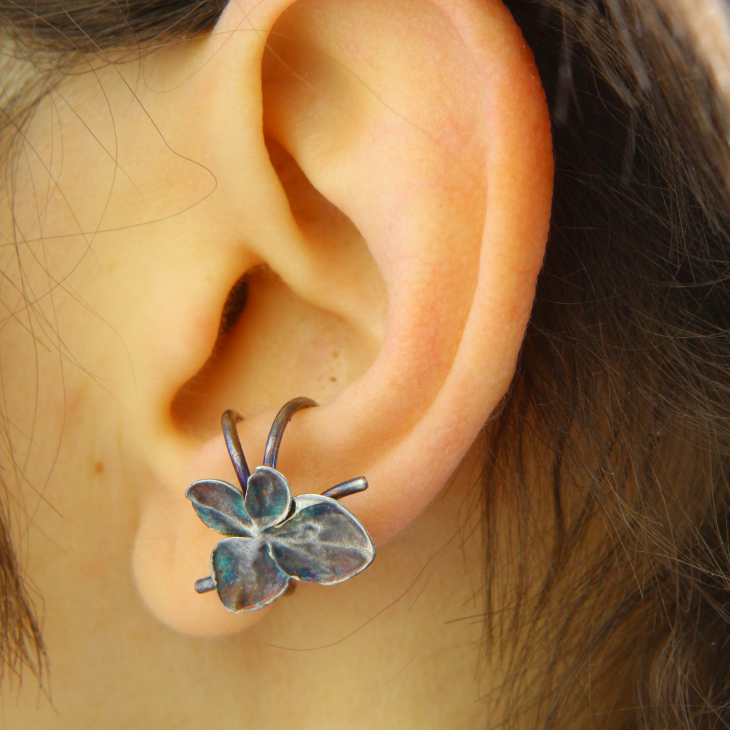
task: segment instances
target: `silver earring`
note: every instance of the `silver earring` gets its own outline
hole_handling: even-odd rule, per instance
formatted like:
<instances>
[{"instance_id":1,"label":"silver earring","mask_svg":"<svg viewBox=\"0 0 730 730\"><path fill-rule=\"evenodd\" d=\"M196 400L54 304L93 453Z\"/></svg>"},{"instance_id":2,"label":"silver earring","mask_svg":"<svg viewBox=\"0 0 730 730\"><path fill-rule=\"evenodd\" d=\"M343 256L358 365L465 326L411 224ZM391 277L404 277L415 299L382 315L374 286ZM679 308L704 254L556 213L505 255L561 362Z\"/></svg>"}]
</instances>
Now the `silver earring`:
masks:
<instances>
[{"instance_id":1,"label":"silver earring","mask_svg":"<svg viewBox=\"0 0 730 730\"><path fill-rule=\"evenodd\" d=\"M320 495L306 494L292 498L288 480L275 468L285 426L297 411L318 405L315 401L302 397L291 400L282 407L273 424L265 447L264 464L251 475L241 445L236 425L243 417L230 409L222 415L222 426L227 448L240 484L240 490L221 480L203 480L194 482L185 492L201 520L210 528L226 536L212 551L210 563L211 576L196 581L195 590L200 593L216 590L225 608L235 612L255 611L269 604L286 592L293 580L331 585L347 580L366 568L374 558L376 550L373 540L359 520L336 500L368 488L366 477L358 477L334 486Z\"/></svg>"}]
</instances>

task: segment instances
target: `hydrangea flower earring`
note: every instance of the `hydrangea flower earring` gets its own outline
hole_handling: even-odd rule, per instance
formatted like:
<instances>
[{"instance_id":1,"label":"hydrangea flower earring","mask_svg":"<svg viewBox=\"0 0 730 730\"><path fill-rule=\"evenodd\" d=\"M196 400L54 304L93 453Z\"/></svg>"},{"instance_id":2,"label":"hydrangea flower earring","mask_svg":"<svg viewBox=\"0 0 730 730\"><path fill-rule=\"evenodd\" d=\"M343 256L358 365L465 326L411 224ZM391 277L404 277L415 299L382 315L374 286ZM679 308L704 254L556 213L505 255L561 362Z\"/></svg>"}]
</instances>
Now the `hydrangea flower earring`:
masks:
<instances>
[{"instance_id":1,"label":"hydrangea flower earring","mask_svg":"<svg viewBox=\"0 0 730 730\"><path fill-rule=\"evenodd\" d=\"M288 589L292 580L332 585L347 580L366 568L375 557L375 544L361 522L336 500L368 488L365 477L358 477L332 487L321 495L307 494L292 498L288 481L275 467L285 426L297 411L318 404L309 398L296 398L283 406L273 423L265 449L264 464L251 475L241 445L236 426L242 417L230 409L223 414L222 426L227 446L241 489L221 480L203 480L194 482L185 492L201 520L210 528L226 536L213 550L210 562L211 576L196 581L195 590L200 593L216 590L225 608L235 612L255 611L271 603Z\"/></svg>"}]
</instances>

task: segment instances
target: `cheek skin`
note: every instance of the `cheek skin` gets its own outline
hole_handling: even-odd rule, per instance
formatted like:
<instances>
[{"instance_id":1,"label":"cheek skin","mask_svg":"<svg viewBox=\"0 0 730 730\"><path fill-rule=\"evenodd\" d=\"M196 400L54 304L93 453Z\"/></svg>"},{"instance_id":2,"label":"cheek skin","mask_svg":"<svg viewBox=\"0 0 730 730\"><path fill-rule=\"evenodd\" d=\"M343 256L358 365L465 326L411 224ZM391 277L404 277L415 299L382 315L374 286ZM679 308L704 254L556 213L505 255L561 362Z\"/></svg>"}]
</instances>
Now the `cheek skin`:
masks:
<instances>
[{"instance_id":1,"label":"cheek skin","mask_svg":"<svg viewBox=\"0 0 730 730\"><path fill-rule=\"evenodd\" d=\"M181 304L165 294L164 285L175 268L180 229L192 227L189 220L171 222L165 236L152 224L118 232L103 232L120 226L161 219L200 200L210 189L210 177L161 148L160 136L130 113L122 84L101 72L101 79L113 108L117 139L109 138L108 117L97 112L99 88L74 79L63 86L64 97L73 103L42 104L28 130L12 189L0 195L0 228L6 241L19 241L0 249L3 278L0 295L3 325L0 331L0 374L2 378L2 410L8 435L0 452L2 475L17 510L12 524L27 540L27 568L49 608L44 628L56 648L71 624L79 642L113 634L121 614L139 619L145 614L130 575L129 558L139 520L139 502L150 482L133 427L155 386L155 372L161 360L176 364L187 374L198 368L190 362L190 338L213 345L218 327L217 307L188 296ZM207 227L207 235L196 236L202 262L214 231ZM202 296L213 296L200 269L192 271ZM107 153L116 143L125 152L116 171ZM164 523L153 536L161 545L165 543ZM153 335L161 323L169 336L163 340ZM225 262L234 278L242 263ZM174 326L184 306L186 328ZM61 141L66 157L63 167L57 159ZM63 127L63 140L51 130Z\"/></svg>"}]
</instances>

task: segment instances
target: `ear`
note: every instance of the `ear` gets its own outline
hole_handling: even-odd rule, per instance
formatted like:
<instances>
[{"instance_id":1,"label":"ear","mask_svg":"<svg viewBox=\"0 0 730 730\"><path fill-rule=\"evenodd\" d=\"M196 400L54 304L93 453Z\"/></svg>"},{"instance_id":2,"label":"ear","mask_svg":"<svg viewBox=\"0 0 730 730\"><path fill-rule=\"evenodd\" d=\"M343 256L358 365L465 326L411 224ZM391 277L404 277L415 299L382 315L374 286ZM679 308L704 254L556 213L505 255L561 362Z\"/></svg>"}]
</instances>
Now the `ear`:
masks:
<instances>
[{"instance_id":1,"label":"ear","mask_svg":"<svg viewBox=\"0 0 730 730\"><path fill-rule=\"evenodd\" d=\"M345 501L381 545L415 519L453 473L510 384L531 307L549 225L552 167L548 113L533 59L508 11L496 0L273 0L262 3L230 2L212 34L184 51L171 49L145 60L147 85L171 90L150 101L156 123L186 119L174 146L215 173L217 190L175 234L175 263L154 286L166 315L145 326L145 396L129 427L154 476L143 485L142 515L133 558L137 583L148 606L162 621L183 632L212 635L238 630L259 616L227 614L214 594L197 596L192 583L208 574L209 553L220 537L201 524L183 494L189 482L204 478L234 479L219 425L222 412L233 407L247 416L238 429L251 466L260 464L265 439L278 407L291 397L306 395L323 405L296 415L286 434L278 466L297 492L320 492L351 477L366 475L371 488Z\"/></svg>"}]
</instances>

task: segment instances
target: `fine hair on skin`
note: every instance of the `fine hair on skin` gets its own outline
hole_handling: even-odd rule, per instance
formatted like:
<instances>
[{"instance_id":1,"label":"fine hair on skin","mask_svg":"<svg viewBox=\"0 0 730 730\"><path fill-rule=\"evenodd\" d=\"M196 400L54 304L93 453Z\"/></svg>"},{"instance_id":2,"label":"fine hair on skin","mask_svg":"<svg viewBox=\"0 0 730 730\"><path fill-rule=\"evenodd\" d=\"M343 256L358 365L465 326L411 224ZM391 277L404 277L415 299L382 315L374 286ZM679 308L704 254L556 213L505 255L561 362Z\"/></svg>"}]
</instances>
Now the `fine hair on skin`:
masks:
<instances>
[{"instance_id":1,"label":"fine hair on skin","mask_svg":"<svg viewBox=\"0 0 730 730\"><path fill-rule=\"evenodd\" d=\"M484 654L499 652L509 659L510 671L499 698L515 727L528 711L543 730L602 723L592 717L581 679L588 673L621 712L612 716L612 727L624 730L706 730L730 725L730 321L730 131L727 107L709 59L701 54L692 34L676 32L689 6L634 0L506 0L534 55L552 112L555 182L551 230L534 306L512 388L486 426L479 498L484 520L487 609L484 618ZM5 44L0 146L12 171L15 140L41 97L85 55L154 53L157 47L209 31L225 6L221 0L0 2ZM43 675L48 664L40 624L41 601L22 571L14 512L0 489L0 649L5 670ZM545 529L529 486L537 476L551 485L550 527ZM496 523L507 524L521 549L504 563ZM542 646L546 663L537 674L527 672L529 646ZM508 573L518 577L505 596L498 578ZM506 605L511 618L496 625L492 612ZM245 281L236 292L245 304ZM1 446L13 456L8 435Z\"/></svg>"}]
</instances>

